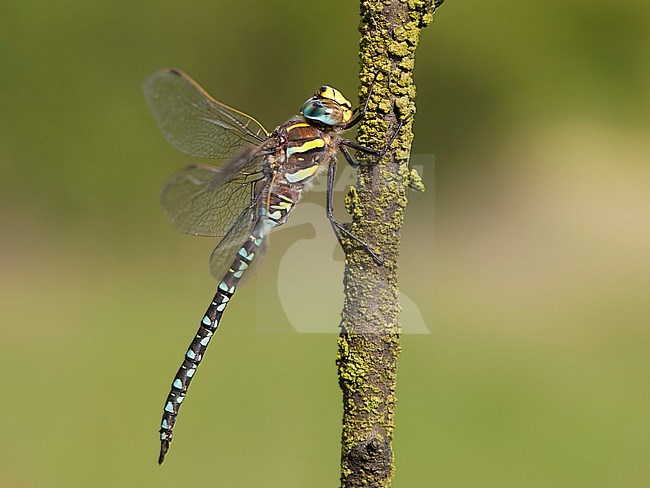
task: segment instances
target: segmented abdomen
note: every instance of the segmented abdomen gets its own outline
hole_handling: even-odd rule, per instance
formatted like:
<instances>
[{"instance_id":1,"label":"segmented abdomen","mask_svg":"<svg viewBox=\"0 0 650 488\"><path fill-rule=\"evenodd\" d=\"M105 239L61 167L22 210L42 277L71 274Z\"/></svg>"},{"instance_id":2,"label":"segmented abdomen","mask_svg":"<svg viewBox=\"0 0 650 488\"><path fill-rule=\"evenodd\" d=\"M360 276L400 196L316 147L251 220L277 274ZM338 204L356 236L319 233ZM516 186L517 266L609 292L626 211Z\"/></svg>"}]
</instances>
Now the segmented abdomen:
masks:
<instances>
[{"instance_id":1,"label":"segmented abdomen","mask_svg":"<svg viewBox=\"0 0 650 488\"><path fill-rule=\"evenodd\" d=\"M160 432L161 448L158 463L162 464L173 436L173 430L181 404L184 399L190 384L213 335L216 331L224 311L235 291L238 283L255 256L268 229L268 223L264 223L264 219L260 219L249 237L239 250L228 272L219 284L217 291L202 320L196 335L192 341L180 367L174 378L170 392L165 403Z\"/></svg>"},{"instance_id":2,"label":"segmented abdomen","mask_svg":"<svg viewBox=\"0 0 650 488\"><path fill-rule=\"evenodd\" d=\"M282 148L283 154L277 157L281 162L272 185L261 201L259 209L259 218L249 237L238 251L229 270L220 282L216 293L202 320L198 330L173 381L171 389L165 404L160 431L161 449L158 463L162 463L172 441L174 425L182 402L210 341L217 329L223 313L235 291L239 281L257 253L267 232L273 228L284 224L309 183L327 166L322 163L331 157L332 143L330 136L300 119L286 122L281 131L286 142Z\"/></svg>"}]
</instances>

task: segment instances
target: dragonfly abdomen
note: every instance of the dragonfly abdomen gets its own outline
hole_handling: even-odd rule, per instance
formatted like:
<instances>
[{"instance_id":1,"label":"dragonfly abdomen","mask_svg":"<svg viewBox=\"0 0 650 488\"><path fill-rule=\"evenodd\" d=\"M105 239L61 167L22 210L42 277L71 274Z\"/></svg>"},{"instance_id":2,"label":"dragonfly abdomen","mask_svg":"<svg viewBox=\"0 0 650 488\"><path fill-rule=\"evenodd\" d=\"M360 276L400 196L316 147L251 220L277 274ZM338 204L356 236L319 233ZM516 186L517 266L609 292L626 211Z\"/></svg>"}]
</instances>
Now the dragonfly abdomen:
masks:
<instances>
[{"instance_id":1,"label":"dragonfly abdomen","mask_svg":"<svg viewBox=\"0 0 650 488\"><path fill-rule=\"evenodd\" d=\"M170 392L165 403L160 430L161 448L158 463L162 464L173 436L173 429L182 403L192 380L214 333L217 329L224 311L236 290L237 286L243 275L252 262L259 250L269 226L265 219L260 219L248 238L239 249L229 269L217 287L217 291L213 298L202 319L198 330L187 351L180 367L173 380Z\"/></svg>"}]
</instances>

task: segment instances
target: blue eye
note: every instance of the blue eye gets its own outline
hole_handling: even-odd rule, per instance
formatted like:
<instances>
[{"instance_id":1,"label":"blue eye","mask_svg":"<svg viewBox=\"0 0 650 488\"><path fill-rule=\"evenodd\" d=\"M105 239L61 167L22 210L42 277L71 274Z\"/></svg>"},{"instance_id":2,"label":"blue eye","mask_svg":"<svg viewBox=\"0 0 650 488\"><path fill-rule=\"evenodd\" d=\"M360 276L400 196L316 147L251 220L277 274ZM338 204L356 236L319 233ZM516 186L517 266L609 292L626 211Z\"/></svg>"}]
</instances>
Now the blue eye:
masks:
<instances>
[{"instance_id":1,"label":"blue eye","mask_svg":"<svg viewBox=\"0 0 650 488\"><path fill-rule=\"evenodd\" d=\"M319 121L324 124L333 126L340 123L320 101L316 100L309 100L302 106L301 112L307 119Z\"/></svg>"},{"instance_id":2,"label":"blue eye","mask_svg":"<svg viewBox=\"0 0 650 488\"><path fill-rule=\"evenodd\" d=\"M319 119L325 115L326 115L326 108L319 103L315 101L310 101L305 104L302 109L302 112L305 117L313 119Z\"/></svg>"}]
</instances>

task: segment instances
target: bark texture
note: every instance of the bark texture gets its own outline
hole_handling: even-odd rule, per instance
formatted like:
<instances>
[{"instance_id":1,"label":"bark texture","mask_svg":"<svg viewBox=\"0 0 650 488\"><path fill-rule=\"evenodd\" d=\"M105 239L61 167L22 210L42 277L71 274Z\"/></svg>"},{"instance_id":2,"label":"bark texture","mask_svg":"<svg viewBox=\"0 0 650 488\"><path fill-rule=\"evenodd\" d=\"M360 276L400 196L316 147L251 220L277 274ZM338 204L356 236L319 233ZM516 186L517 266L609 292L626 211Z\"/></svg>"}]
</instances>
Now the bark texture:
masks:
<instances>
[{"instance_id":1,"label":"bark texture","mask_svg":"<svg viewBox=\"0 0 650 488\"><path fill-rule=\"evenodd\" d=\"M346 198L346 208L353 217L349 229L383 258L384 264L377 264L369 254L353 242L345 241L346 263L344 281L345 297L338 347L337 363L344 408L342 432L341 487L389 487L395 470L392 445L394 425L397 362L400 351L400 334L397 271L407 187L423 189L418 174L409 170L408 163L413 136L412 127L416 91L413 79L414 57L422 28L431 23L435 11L442 1L424 0L361 0L360 82L360 99L365 102L370 84L373 90L366 117L360 127L358 141L365 146L382 149L400 121L408 118L390 149L382 159L360 156L357 185L351 188Z\"/></svg>"}]
</instances>

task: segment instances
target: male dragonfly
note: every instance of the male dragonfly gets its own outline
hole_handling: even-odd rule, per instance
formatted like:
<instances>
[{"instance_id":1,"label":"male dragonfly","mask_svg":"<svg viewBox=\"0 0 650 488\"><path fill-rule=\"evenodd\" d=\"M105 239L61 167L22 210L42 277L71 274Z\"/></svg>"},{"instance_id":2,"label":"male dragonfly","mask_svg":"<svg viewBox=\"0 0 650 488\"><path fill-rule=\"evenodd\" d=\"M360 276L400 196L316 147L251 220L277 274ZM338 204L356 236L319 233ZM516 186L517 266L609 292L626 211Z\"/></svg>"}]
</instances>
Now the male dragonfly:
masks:
<instances>
[{"instance_id":1,"label":"male dragonfly","mask_svg":"<svg viewBox=\"0 0 650 488\"><path fill-rule=\"evenodd\" d=\"M204 164L191 165L172 176L163 188L161 199L165 214L176 229L188 234L221 238L210 258L211 272L219 281L216 293L202 318L197 332L172 383L164 408L160 431L161 448L158 463L162 464L171 442L178 413L192 379L235 291L242 276L262 249L265 238L270 230L285 223L303 194L318 176L327 171L326 215L340 241L342 234L367 250L377 262L381 264L381 258L333 217L333 193L337 150L341 151L349 164L356 165L348 148L376 156L384 154L398 133L401 122L383 151L367 148L340 137L340 133L362 121L370 96L370 92L363 108L353 110L350 102L335 88L323 85L302 106L300 113L269 132L255 119L214 99L188 75L175 67L154 72L144 83L144 93L150 111L169 142L183 152L197 158L216 158L229 160L221 167Z\"/></svg>"}]
</instances>

